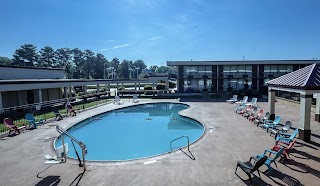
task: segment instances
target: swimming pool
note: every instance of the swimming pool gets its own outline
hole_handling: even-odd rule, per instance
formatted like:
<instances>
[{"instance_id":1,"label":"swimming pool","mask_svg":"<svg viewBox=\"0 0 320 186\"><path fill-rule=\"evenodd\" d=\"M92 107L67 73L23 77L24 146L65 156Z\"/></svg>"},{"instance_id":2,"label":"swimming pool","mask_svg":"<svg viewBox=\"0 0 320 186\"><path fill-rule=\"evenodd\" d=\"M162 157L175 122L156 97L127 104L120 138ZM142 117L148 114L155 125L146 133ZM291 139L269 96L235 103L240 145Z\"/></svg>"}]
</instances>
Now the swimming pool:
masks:
<instances>
[{"instance_id":1,"label":"swimming pool","mask_svg":"<svg viewBox=\"0 0 320 186\"><path fill-rule=\"evenodd\" d=\"M187 108L187 105L175 103L154 103L150 104L142 104L111 111L89 118L75 125L67 130L72 135L87 146L88 152L86 156L86 160L97 161L120 161L144 158L158 155L166 153L170 151L170 142L175 139L184 135L188 135L191 144L201 137L204 131L204 127L198 121L185 117L179 115L178 112ZM172 149L177 149L187 145L186 137L172 143ZM72 158L77 158L69 137L65 137L65 142L69 144L69 151L68 156ZM61 137L56 140L55 145L60 147L61 143ZM77 151L81 154L80 148L75 144Z\"/></svg>"}]
</instances>

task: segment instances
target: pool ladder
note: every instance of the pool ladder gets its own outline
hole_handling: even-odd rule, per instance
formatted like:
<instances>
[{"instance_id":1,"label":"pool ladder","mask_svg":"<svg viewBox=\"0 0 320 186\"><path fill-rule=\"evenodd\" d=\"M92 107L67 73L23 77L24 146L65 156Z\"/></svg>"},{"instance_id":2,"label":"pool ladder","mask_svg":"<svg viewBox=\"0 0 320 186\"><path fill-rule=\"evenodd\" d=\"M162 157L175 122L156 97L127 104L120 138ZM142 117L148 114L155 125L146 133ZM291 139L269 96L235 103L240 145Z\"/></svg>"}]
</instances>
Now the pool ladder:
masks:
<instances>
[{"instance_id":1,"label":"pool ladder","mask_svg":"<svg viewBox=\"0 0 320 186\"><path fill-rule=\"evenodd\" d=\"M172 142L173 142L182 138L187 138L188 144L188 150L189 154L188 154L185 152L180 148L178 149L180 150L190 158L190 159L195 160L195 158L191 152L189 148L190 144L190 141L188 136L186 135L184 135L175 139L171 140L170 145L170 152L171 152L173 151L172 146Z\"/></svg>"}]
</instances>

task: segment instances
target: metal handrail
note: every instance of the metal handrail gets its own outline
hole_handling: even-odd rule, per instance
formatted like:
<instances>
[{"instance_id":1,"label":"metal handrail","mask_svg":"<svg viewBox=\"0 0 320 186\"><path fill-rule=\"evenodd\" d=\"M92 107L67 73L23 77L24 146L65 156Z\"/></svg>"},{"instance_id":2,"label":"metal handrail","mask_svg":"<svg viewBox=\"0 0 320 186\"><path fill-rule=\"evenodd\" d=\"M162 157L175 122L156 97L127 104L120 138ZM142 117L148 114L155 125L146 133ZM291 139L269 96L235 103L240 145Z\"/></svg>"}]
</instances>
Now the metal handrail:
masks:
<instances>
[{"instance_id":1,"label":"metal handrail","mask_svg":"<svg viewBox=\"0 0 320 186\"><path fill-rule=\"evenodd\" d=\"M188 136L186 135L184 135L175 139L171 140L170 145L170 153L172 150L172 142L180 139L186 137L188 141L188 152L192 155L190 156L183 151L182 151L180 147L179 149L192 159L195 160L195 158L191 152L189 148L190 144L190 141Z\"/></svg>"},{"instance_id":2,"label":"metal handrail","mask_svg":"<svg viewBox=\"0 0 320 186\"><path fill-rule=\"evenodd\" d=\"M56 126L56 130L61 134L65 134L66 135L74 141L81 147L82 153L82 163L81 165L81 161L79 166L83 166L84 167L84 171L86 170L85 161L85 156L87 153L87 149L85 144L78 140L70 134L65 130L59 126ZM60 135L62 136L62 144L64 144L64 135Z\"/></svg>"}]
</instances>

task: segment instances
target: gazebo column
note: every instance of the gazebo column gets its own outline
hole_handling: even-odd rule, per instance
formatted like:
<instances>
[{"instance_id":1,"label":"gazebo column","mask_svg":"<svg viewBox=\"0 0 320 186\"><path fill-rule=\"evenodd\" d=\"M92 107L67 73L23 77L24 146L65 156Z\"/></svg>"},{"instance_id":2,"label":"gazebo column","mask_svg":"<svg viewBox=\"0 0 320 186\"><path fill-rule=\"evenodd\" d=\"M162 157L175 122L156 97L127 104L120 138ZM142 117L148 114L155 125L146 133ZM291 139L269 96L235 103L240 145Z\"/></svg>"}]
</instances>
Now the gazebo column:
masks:
<instances>
[{"instance_id":1,"label":"gazebo column","mask_svg":"<svg viewBox=\"0 0 320 186\"><path fill-rule=\"evenodd\" d=\"M299 134L299 138L303 140L304 141L309 142L311 134L310 125L311 107L312 95L302 95L301 93L300 98L300 121Z\"/></svg>"},{"instance_id":2,"label":"gazebo column","mask_svg":"<svg viewBox=\"0 0 320 186\"><path fill-rule=\"evenodd\" d=\"M275 92L276 94L275 90L269 89L268 94L268 104L270 115L270 120L274 120L275 118Z\"/></svg>"},{"instance_id":3,"label":"gazebo column","mask_svg":"<svg viewBox=\"0 0 320 186\"><path fill-rule=\"evenodd\" d=\"M320 122L320 115L319 117L320 113L320 94L315 94L316 96L316 106L315 117L315 121L316 121Z\"/></svg>"}]
</instances>

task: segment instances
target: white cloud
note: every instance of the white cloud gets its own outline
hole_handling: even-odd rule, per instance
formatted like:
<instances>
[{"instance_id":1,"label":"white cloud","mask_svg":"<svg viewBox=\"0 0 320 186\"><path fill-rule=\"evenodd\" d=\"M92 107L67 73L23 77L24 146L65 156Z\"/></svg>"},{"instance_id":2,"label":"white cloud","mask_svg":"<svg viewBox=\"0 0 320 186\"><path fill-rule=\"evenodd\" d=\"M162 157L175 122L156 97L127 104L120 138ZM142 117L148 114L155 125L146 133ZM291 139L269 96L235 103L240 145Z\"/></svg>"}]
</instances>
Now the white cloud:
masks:
<instances>
[{"instance_id":1,"label":"white cloud","mask_svg":"<svg viewBox=\"0 0 320 186\"><path fill-rule=\"evenodd\" d=\"M162 37L153 37L148 39L146 39L150 41L160 39Z\"/></svg>"},{"instance_id":2,"label":"white cloud","mask_svg":"<svg viewBox=\"0 0 320 186\"><path fill-rule=\"evenodd\" d=\"M101 49L101 51L106 51L120 48L125 47L132 45L133 44L128 44L130 43L126 44L115 46L111 48Z\"/></svg>"}]
</instances>

